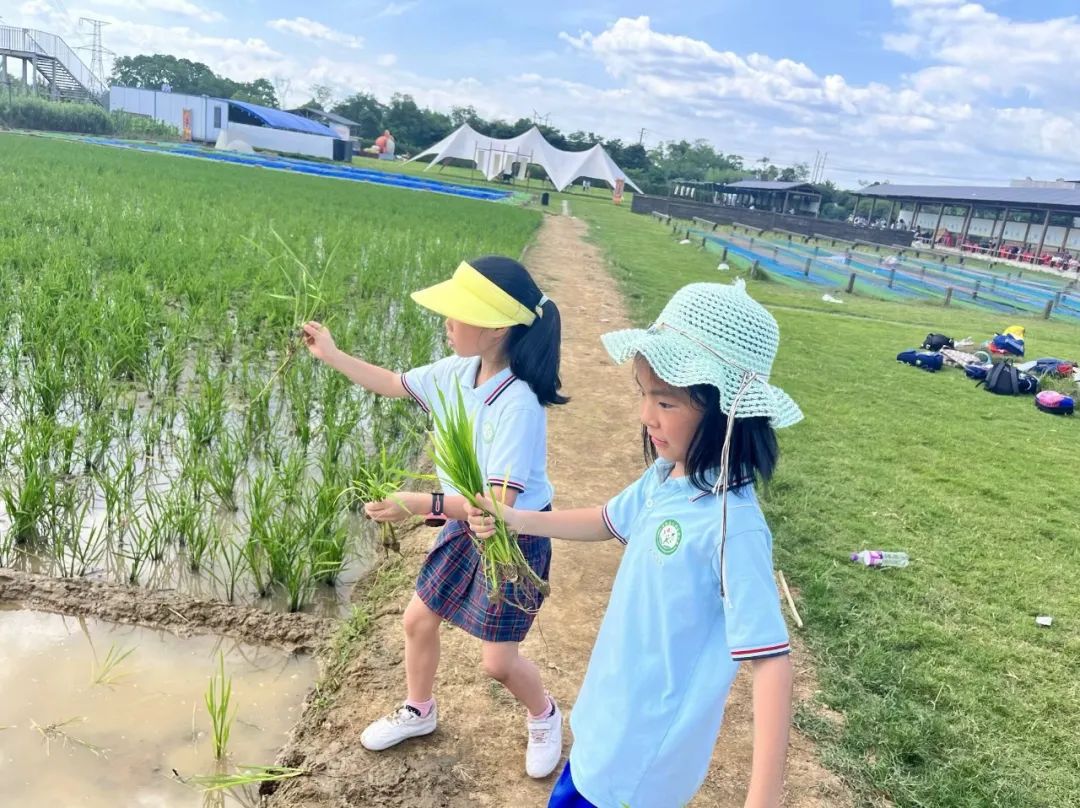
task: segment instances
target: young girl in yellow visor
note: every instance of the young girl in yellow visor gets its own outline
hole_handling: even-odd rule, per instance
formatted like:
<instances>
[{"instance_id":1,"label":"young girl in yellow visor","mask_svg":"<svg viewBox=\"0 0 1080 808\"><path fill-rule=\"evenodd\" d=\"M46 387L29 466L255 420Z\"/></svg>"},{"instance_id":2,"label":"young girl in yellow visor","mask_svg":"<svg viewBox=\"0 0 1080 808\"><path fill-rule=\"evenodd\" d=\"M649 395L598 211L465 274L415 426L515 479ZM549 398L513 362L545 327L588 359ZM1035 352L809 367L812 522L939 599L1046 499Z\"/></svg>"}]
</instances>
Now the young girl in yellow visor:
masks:
<instances>
[{"instance_id":1,"label":"young girl in yellow visor","mask_svg":"<svg viewBox=\"0 0 1080 808\"><path fill-rule=\"evenodd\" d=\"M566 403L559 376L561 328L559 312L520 263L502 256L488 256L461 263L450 280L411 294L417 303L445 317L446 335L453 354L434 363L400 373L373 365L338 349L327 329L315 321L303 325L309 352L366 389L380 395L413 398L425 412L442 416L439 389L453 402L459 384L475 429L475 447L488 484L505 488L507 505L534 511L549 510L553 492L546 470L546 406ZM536 591L518 592L516 584L504 584L502 597L493 604L468 525L465 500L439 472L442 493L399 492L391 499L367 504L366 513L376 521L398 521L414 514L429 514L429 521L447 519L420 571L415 593L404 614L407 699L395 710L367 727L360 740L367 749L381 751L404 740L434 732L439 714L432 692L440 654L439 625L445 620L480 639L483 671L507 688L528 710L526 772L534 778L550 775L562 755L562 715L545 690L537 666L519 653L518 645L528 633L537 609L524 610L513 605L525 602L538 607L543 597ZM521 535L517 538L531 568L545 580L550 569L551 543L547 536Z\"/></svg>"}]
</instances>

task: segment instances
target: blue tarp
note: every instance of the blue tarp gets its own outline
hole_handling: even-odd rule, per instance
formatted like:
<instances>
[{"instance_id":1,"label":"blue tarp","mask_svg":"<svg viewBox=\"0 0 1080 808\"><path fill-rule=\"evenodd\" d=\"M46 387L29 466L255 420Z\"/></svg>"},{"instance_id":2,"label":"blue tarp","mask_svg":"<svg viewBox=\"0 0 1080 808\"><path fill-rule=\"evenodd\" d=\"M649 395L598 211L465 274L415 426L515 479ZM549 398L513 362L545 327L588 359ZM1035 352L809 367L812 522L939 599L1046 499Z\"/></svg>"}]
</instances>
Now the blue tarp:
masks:
<instances>
[{"instance_id":1,"label":"blue tarp","mask_svg":"<svg viewBox=\"0 0 1080 808\"><path fill-rule=\"evenodd\" d=\"M335 131L324 125L306 118L284 111L246 102L229 99L228 103L254 116L270 127L338 138L339 136Z\"/></svg>"},{"instance_id":2,"label":"blue tarp","mask_svg":"<svg viewBox=\"0 0 1080 808\"><path fill-rule=\"evenodd\" d=\"M411 190L427 191L480 200L493 201L503 200L511 195L508 191L460 185L419 177L376 170L364 169L346 164L328 164L267 155L212 151L187 144L165 145L92 136L80 136L78 140L101 145L250 166L396 187Z\"/></svg>"}]
</instances>

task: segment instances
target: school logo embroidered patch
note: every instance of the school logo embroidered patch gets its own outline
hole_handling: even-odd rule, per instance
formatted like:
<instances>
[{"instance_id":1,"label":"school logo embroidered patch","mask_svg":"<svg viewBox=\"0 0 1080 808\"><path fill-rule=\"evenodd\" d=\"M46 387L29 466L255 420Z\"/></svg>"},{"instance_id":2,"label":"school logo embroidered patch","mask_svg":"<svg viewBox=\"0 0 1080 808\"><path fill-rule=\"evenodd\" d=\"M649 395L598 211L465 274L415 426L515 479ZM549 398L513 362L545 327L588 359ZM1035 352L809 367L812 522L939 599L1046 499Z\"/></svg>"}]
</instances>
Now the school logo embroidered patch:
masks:
<instances>
[{"instance_id":1,"label":"school logo embroidered patch","mask_svg":"<svg viewBox=\"0 0 1080 808\"><path fill-rule=\"evenodd\" d=\"M677 521L669 519L661 523L656 532L655 541L657 549L664 555L672 555L678 548L682 539L682 532L681 527Z\"/></svg>"},{"instance_id":2,"label":"school logo embroidered patch","mask_svg":"<svg viewBox=\"0 0 1080 808\"><path fill-rule=\"evenodd\" d=\"M490 443L494 440L495 434L495 427L493 423L488 421L483 424L482 433L483 439L485 443Z\"/></svg>"}]
</instances>

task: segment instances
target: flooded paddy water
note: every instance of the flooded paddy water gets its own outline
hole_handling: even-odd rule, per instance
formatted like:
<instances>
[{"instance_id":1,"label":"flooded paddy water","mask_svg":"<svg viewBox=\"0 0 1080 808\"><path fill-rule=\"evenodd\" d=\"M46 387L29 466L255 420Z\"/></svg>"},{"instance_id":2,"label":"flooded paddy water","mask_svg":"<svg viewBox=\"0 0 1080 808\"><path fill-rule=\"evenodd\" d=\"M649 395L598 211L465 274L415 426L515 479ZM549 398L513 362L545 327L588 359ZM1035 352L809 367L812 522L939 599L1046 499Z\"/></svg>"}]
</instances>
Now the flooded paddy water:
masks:
<instances>
[{"instance_id":1,"label":"flooded paddy water","mask_svg":"<svg viewBox=\"0 0 1080 808\"><path fill-rule=\"evenodd\" d=\"M173 770L185 778L218 772L204 695L222 654L226 674L232 678L232 701L236 711L228 744L228 763L271 765L301 712L302 700L318 675L315 660L307 656L212 635L180 637L166 631L0 606L0 775L0 804L7 806L53 806L185 808L207 804L201 791L177 780ZM227 798L224 804L243 804L243 793ZM114 667L108 662L122 656Z\"/></svg>"}]
</instances>

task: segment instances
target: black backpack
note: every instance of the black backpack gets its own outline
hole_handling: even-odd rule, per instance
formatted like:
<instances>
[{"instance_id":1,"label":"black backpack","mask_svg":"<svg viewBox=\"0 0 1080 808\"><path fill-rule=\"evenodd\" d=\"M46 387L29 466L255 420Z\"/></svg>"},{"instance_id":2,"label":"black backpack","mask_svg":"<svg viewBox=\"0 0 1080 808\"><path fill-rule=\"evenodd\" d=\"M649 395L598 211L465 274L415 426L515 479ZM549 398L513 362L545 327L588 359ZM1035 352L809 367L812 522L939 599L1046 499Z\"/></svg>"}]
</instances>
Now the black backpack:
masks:
<instances>
[{"instance_id":1,"label":"black backpack","mask_svg":"<svg viewBox=\"0 0 1080 808\"><path fill-rule=\"evenodd\" d=\"M942 334L929 333L925 339L922 348L935 352L939 351L943 348L955 348L954 339Z\"/></svg>"},{"instance_id":2,"label":"black backpack","mask_svg":"<svg viewBox=\"0 0 1080 808\"><path fill-rule=\"evenodd\" d=\"M984 380L977 383L985 386L986 390L996 394L1005 395L1034 394L1038 388L1038 381L1034 376L1018 371L1009 361L1004 361L993 366L989 371Z\"/></svg>"}]
</instances>

